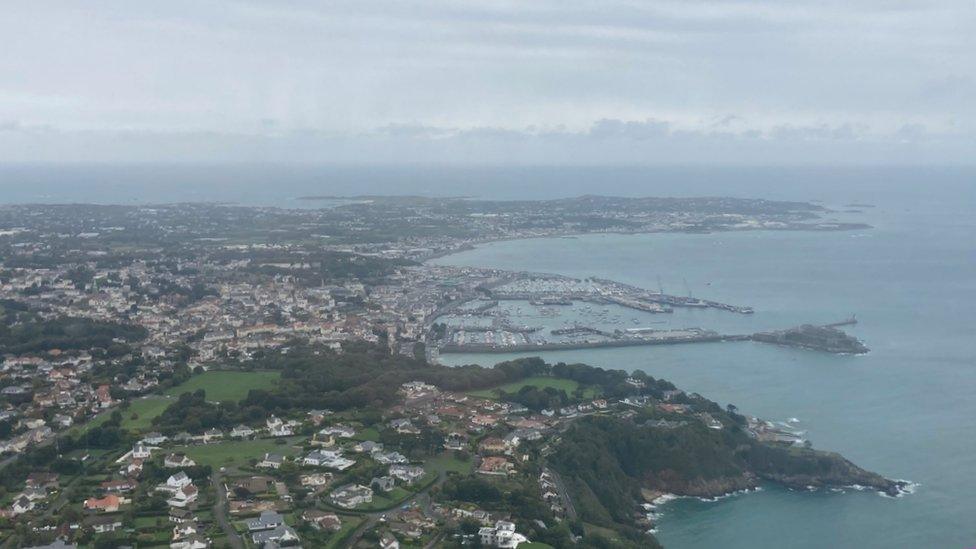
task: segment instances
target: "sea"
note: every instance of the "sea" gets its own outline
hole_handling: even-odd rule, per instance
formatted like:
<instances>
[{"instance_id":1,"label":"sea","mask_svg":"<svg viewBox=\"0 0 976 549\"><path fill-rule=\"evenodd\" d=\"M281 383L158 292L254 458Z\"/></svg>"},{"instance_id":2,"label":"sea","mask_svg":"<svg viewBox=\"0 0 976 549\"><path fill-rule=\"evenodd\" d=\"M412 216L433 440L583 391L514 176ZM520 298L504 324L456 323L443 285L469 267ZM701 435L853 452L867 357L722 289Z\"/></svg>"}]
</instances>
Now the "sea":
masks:
<instances>
[{"instance_id":1,"label":"sea","mask_svg":"<svg viewBox=\"0 0 976 549\"><path fill-rule=\"evenodd\" d=\"M814 201L832 209L827 218L871 224L871 229L835 232L763 231L705 234L607 234L498 242L437 259L436 263L556 273L576 277L597 276L664 291L754 307L752 316L709 310L680 310L668 316L618 310L596 311L575 307L553 318L526 304L513 304L512 318L545 325L592 320L622 323L622 327L700 327L735 333L839 321L856 314L858 325L844 328L864 341L872 352L862 356L841 356L748 342L542 352L548 361L581 362L608 368L643 371L746 413L791 426L820 449L837 451L864 468L912 483L913 493L892 499L870 491L793 491L766 484L761 491L710 501L678 499L661 506L656 535L667 548L976 548L976 169L956 167L589 167L405 166L364 167L268 166L68 166L0 165L0 203L45 202L149 203L207 201L275 207L322 207L298 197L380 194L450 195L494 199L534 199L596 194L631 196L728 196ZM489 365L518 355L444 354L443 363Z\"/></svg>"}]
</instances>

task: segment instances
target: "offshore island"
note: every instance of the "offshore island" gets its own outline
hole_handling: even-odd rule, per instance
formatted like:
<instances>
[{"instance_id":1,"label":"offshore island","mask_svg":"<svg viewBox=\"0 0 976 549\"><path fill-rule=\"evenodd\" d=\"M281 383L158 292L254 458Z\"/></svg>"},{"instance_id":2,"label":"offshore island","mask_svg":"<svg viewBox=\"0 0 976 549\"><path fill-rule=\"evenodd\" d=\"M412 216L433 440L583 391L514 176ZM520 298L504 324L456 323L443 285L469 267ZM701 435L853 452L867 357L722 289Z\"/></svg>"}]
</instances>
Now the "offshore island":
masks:
<instances>
[{"instance_id":1,"label":"offshore island","mask_svg":"<svg viewBox=\"0 0 976 549\"><path fill-rule=\"evenodd\" d=\"M688 308L734 315L762 315L752 307L646 289L609 280L433 265L423 261L492 240L600 233L866 229L866 225L829 220L830 211L814 204L725 198L583 198L514 202L413 197L360 197L318 209L282 209L209 204L163 204L147 206L17 205L0 207L0 485L0 537L6 546L334 547L417 546L517 546L529 540L542 547L655 547L656 503L666 496L715 497L774 483L791 488L871 489L895 497L911 486L865 470L834 453L819 451L790 425L751 416L639 371L629 372L526 358L494 365L449 367L436 363L438 353L460 348L543 350L552 345L690 344L745 340L837 353L865 353L865 345L833 326L804 326L757 334L721 335L706 329L665 330L624 320L622 310L652 318ZM562 309L583 308L591 322L546 329L514 323L505 308L526 306L557 319Z\"/></svg>"}]
</instances>

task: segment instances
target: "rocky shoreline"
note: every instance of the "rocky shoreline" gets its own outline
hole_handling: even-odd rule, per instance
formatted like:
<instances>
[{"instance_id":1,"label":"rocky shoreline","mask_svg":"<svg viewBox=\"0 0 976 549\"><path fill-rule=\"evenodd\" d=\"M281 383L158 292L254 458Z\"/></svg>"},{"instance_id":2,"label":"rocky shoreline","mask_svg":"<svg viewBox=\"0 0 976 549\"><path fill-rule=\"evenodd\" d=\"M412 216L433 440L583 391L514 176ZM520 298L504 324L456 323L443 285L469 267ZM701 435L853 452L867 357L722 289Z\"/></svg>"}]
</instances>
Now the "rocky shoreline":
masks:
<instances>
[{"instance_id":1,"label":"rocky shoreline","mask_svg":"<svg viewBox=\"0 0 976 549\"><path fill-rule=\"evenodd\" d=\"M832 462L828 472L821 474L783 473L758 471L711 479L683 479L674 477L667 474L648 475L643 479L646 489L641 491L648 502L665 495L713 500L760 488L763 482L771 482L790 489L799 490L826 489L833 488L838 489L851 488L860 490L870 489L891 497L896 497L909 493L912 483L902 480L892 480L857 466L839 454L815 451L810 451L821 460L825 458Z\"/></svg>"}]
</instances>

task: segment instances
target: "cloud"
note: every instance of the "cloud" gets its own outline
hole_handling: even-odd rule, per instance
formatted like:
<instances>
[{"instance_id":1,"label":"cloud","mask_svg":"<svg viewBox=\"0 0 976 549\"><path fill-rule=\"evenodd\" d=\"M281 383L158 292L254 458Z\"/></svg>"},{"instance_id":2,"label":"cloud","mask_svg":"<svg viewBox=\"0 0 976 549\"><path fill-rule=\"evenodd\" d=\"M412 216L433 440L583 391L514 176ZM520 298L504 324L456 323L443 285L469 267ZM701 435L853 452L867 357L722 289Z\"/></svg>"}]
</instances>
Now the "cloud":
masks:
<instances>
[{"instance_id":1,"label":"cloud","mask_svg":"<svg viewBox=\"0 0 976 549\"><path fill-rule=\"evenodd\" d=\"M132 139L160 160L197 158L209 153L248 160L250 155L343 158L371 145L382 148L395 144L427 158L452 151L467 159L496 158L502 150L520 157L535 153L539 162L594 156L582 144L616 159L648 158L646 147L675 150L702 146L703 162L737 156L744 148L816 143L808 159L835 158L856 162L859 148L849 148L849 156L820 149L847 143L900 151L905 142L946 144L947 153L976 137L976 38L971 5L913 0L698 0L540 0L536 1L364 0L345 2L231 0L140 3L94 0L83 4L52 0L10 5L0 23L6 50L0 61L0 119L18 122L2 129L6 161L58 157L51 151L83 151L92 158L120 158ZM302 153L278 150L284 142ZM950 160L973 161L968 153Z\"/></svg>"}]
</instances>

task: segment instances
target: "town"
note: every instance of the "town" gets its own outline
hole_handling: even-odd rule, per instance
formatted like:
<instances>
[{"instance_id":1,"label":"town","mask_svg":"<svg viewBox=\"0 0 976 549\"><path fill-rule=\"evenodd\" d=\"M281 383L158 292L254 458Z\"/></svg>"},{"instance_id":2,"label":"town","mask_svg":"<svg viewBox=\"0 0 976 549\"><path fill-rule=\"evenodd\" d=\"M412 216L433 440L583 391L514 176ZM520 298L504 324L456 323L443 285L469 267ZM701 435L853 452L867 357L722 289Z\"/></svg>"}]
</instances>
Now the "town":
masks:
<instances>
[{"instance_id":1,"label":"town","mask_svg":"<svg viewBox=\"0 0 976 549\"><path fill-rule=\"evenodd\" d=\"M529 361L536 375L498 378L505 369L446 368L435 364L438 354L470 341L477 328L445 325L447 316L486 315L499 302L519 300L553 308L573 300L663 315L679 307L714 308L740 314L752 314L751 308L638 288L613 281L429 264L422 261L491 240L607 231L622 232L779 229L835 230L844 226L818 219L823 209L811 205L730 199L618 199L595 197L540 203L411 198L362 198L331 208L290 210L199 204L144 206L7 206L0 208L0 439L4 546L67 547L355 547L488 546L649 546L654 517L635 500L614 521L575 500L587 488L562 478L555 450L576 421L604 417L664 429L740 430L756 443L795 447L805 443L794 433L636 374L566 370ZM631 338L712 337L707 331L637 332ZM341 377L368 370L378 379L396 374L394 386L366 390L372 379ZM504 325L497 332L516 346L532 328ZM584 326L551 335L592 337ZM862 483L892 488L872 476Z\"/></svg>"}]
</instances>

